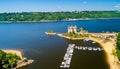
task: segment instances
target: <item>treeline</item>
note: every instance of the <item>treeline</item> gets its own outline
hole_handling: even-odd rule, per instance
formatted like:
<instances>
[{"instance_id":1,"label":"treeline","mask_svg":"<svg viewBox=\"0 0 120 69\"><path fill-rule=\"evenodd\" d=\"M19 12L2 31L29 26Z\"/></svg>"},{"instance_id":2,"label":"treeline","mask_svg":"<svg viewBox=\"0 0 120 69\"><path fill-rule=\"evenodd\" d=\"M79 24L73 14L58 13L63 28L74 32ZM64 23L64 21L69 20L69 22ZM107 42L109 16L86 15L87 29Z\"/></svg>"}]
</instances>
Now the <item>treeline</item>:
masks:
<instances>
[{"instance_id":1,"label":"treeline","mask_svg":"<svg viewBox=\"0 0 120 69\"><path fill-rule=\"evenodd\" d=\"M85 11L77 12L79 11L74 11L72 12L29 12L15 13L0 13L0 21L42 21L49 20L53 21L51 20L55 21L53 20L58 21L63 20L78 19L84 19L99 18L120 18L120 11Z\"/></svg>"},{"instance_id":2,"label":"treeline","mask_svg":"<svg viewBox=\"0 0 120 69\"><path fill-rule=\"evenodd\" d=\"M116 51L119 61L120 59L120 33L118 33L117 38L117 44Z\"/></svg>"},{"instance_id":3,"label":"treeline","mask_svg":"<svg viewBox=\"0 0 120 69\"><path fill-rule=\"evenodd\" d=\"M0 51L0 69L10 69L16 67L17 63L17 60L21 59L17 56L17 55L9 53L6 53L1 50Z\"/></svg>"}]
</instances>

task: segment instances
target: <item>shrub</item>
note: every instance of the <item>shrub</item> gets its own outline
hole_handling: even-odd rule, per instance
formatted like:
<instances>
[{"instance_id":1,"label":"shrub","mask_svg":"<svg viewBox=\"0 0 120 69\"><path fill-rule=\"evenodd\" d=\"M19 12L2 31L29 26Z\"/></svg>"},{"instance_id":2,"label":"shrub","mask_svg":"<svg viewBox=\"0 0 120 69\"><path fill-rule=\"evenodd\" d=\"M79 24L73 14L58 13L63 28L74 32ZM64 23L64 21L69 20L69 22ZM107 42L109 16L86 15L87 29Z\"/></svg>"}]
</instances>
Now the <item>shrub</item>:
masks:
<instances>
[{"instance_id":1,"label":"shrub","mask_svg":"<svg viewBox=\"0 0 120 69\"><path fill-rule=\"evenodd\" d=\"M1 50L0 51L0 69L7 69L15 67L17 63L17 59L18 60L21 58L16 55L17 54L6 53Z\"/></svg>"},{"instance_id":2,"label":"shrub","mask_svg":"<svg viewBox=\"0 0 120 69\"><path fill-rule=\"evenodd\" d=\"M117 42L116 46L117 45L116 49L116 53L118 57L119 61L120 59L120 33L119 32L117 36L117 40L116 44Z\"/></svg>"}]
</instances>

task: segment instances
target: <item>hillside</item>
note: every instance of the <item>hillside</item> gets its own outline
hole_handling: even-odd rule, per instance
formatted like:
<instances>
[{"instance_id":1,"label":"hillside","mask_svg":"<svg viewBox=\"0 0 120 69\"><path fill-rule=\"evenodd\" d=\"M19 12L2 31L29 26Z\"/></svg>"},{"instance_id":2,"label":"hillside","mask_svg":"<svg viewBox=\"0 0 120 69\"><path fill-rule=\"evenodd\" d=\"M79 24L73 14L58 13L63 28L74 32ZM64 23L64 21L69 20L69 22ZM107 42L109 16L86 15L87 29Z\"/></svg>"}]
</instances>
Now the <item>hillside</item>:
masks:
<instances>
[{"instance_id":1,"label":"hillside","mask_svg":"<svg viewBox=\"0 0 120 69\"><path fill-rule=\"evenodd\" d=\"M74 12L29 12L15 13L0 13L0 20L1 22L8 21L14 22L21 21L36 21L34 22L41 21L54 21L67 20L82 19L90 19L105 18L120 18L120 11L78 11L80 12L76 11L72 11Z\"/></svg>"}]
</instances>

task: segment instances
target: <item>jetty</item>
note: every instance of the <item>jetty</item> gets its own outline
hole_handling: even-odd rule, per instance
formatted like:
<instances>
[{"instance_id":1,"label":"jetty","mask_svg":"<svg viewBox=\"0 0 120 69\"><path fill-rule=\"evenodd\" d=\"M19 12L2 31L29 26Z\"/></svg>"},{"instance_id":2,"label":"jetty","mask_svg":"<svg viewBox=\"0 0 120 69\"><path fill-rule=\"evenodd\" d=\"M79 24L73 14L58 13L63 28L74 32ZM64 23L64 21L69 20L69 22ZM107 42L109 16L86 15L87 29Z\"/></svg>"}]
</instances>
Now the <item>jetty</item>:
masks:
<instances>
[{"instance_id":1,"label":"jetty","mask_svg":"<svg viewBox=\"0 0 120 69\"><path fill-rule=\"evenodd\" d=\"M70 65L74 51L74 49L83 50L96 51L102 51L103 49L99 47L91 47L79 46L75 46L75 44L69 44L65 54L63 58L63 62L62 60L60 67L63 68L69 68L70 66Z\"/></svg>"},{"instance_id":2,"label":"jetty","mask_svg":"<svg viewBox=\"0 0 120 69\"><path fill-rule=\"evenodd\" d=\"M86 51L84 50L93 51L102 51L103 49L99 47L91 47L79 46L75 46L74 48L79 50L83 50Z\"/></svg>"},{"instance_id":3,"label":"jetty","mask_svg":"<svg viewBox=\"0 0 120 69\"><path fill-rule=\"evenodd\" d=\"M60 66L62 68L69 68L70 66L71 60L73 55L74 49L75 44L69 44L66 52L62 62Z\"/></svg>"}]
</instances>

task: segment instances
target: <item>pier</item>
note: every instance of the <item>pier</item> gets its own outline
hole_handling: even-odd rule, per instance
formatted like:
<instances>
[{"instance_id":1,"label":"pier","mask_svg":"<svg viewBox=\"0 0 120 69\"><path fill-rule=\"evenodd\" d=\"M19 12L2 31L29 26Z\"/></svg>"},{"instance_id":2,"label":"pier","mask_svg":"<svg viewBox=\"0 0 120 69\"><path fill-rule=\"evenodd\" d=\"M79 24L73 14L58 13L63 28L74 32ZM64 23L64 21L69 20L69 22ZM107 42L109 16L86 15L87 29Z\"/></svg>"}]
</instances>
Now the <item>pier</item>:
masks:
<instances>
[{"instance_id":1,"label":"pier","mask_svg":"<svg viewBox=\"0 0 120 69\"><path fill-rule=\"evenodd\" d=\"M69 44L65 54L62 62L61 63L60 67L63 68L69 68L70 66L71 60L73 55L74 49L83 50L96 51L102 51L103 49L99 47L91 47L79 46L75 46L75 44Z\"/></svg>"},{"instance_id":2,"label":"pier","mask_svg":"<svg viewBox=\"0 0 120 69\"><path fill-rule=\"evenodd\" d=\"M102 51L103 49L99 47L91 47L79 46L75 46L74 48L79 50L83 50L96 51Z\"/></svg>"},{"instance_id":3,"label":"pier","mask_svg":"<svg viewBox=\"0 0 120 69\"><path fill-rule=\"evenodd\" d=\"M114 52L112 51L116 49L115 48L116 40L114 39L118 38L115 36L119 34L114 32L112 33L108 33L110 32L102 33L104 32L100 33L90 33L82 29L79 30L81 31L75 31L77 30L76 26L69 26L68 29L68 33L63 33L59 34L57 33L58 36L71 40L84 40L82 41L86 42L91 40L93 44L95 43L99 43L102 48L100 47L82 46L75 46L75 44L71 45L73 44L69 44L63 60L60 66L62 68L69 68L70 66L71 60L73 55L74 49L76 49L80 51L82 50L85 51L93 51L95 52L105 50L106 53L107 51L107 56L111 58L109 59L112 59L112 60L108 60L110 63L110 66L114 65L112 64L111 63L118 63L113 60L113 59L116 59L117 62L118 60L115 55L110 54ZM115 67L116 64L113 66Z\"/></svg>"},{"instance_id":4,"label":"pier","mask_svg":"<svg viewBox=\"0 0 120 69\"><path fill-rule=\"evenodd\" d=\"M69 68L70 66L71 61L74 50L74 48L75 44L69 44L69 45L66 52L62 62L60 66L62 68Z\"/></svg>"}]
</instances>

